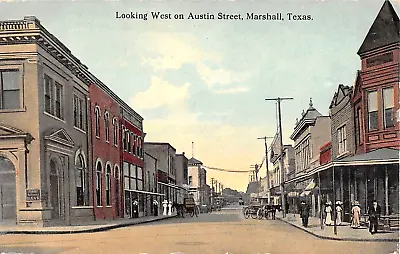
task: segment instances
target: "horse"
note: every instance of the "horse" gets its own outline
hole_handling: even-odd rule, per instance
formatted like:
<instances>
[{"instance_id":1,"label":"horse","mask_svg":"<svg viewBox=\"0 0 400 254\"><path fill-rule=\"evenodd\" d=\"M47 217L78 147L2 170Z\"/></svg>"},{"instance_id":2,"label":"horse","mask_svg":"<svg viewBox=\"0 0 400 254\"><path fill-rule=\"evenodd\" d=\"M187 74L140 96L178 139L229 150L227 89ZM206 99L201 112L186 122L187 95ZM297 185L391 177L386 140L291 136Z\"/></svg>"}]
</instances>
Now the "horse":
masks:
<instances>
[{"instance_id":1,"label":"horse","mask_svg":"<svg viewBox=\"0 0 400 254\"><path fill-rule=\"evenodd\" d=\"M178 204L177 202L173 202L173 203L172 207L176 209L177 213L178 216L184 218L184 210L185 212L184 204Z\"/></svg>"}]
</instances>

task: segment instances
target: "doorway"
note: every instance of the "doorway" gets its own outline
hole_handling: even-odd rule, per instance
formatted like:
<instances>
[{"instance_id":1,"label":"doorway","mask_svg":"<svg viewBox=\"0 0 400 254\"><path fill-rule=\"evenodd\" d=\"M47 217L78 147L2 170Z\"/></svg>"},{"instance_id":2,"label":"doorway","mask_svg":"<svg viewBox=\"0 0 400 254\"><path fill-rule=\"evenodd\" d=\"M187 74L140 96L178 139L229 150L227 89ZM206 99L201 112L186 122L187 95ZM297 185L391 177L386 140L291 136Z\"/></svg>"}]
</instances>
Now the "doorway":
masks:
<instances>
[{"instance_id":1,"label":"doorway","mask_svg":"<svg viewBox=\"0 0 400 254\"><path fill-rule=\"evenodd\" d=\"M0 223L7 223L16 224L16 185L15 168L12 162L8 158L0 156Z\"/></svg>"},{"instance_id":2,"label":"doorway","mask_svg":"<svg viewBox=\"0 0 400 254\"><path fill-rule=\"evenodd\" d=\"M58 174L57 165L52 159L50 162L50 191L52 211L51 216L52 214L52 219L59 219L60 217L60 209L59 188L59 178Z\"/></svg>"}]
</instances>

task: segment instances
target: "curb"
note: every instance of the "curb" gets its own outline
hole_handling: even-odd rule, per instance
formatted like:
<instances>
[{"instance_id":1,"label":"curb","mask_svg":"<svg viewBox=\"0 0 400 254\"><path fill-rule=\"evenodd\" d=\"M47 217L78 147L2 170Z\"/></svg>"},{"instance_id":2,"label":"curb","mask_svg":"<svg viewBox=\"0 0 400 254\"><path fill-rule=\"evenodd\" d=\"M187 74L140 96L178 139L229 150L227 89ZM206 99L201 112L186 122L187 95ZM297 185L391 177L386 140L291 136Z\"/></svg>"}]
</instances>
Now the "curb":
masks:
<instances>
[{"instance_id":1,"label":"curb","mask_svg":"<svg viewBox=\"0 0 400 254\"><path fill-rule=\"evenodd\" d=\"M366 242L398 242L398 239L388 239L383 238L377 239L369 239L349 238L342 238L326 236L323 236L307 230L304 228L297 225L291 223L281 218L276 217L276 219L277 219L301 230L318 238L328 240L343 241L347 241Z\"/></svg>"},{"instance_id":2,"label":"curb","mask_svg":"<svg viewBox=\"0 0 400 254\"><path fill-rule=\"evenodd\" d=\"M34 234L42 235L53 234L71 234L88 233L92 233L106 231L113 229L125 227L142 224L168 219L173 218L178 216L176 215L172 216L166 217L161 217L154 219L146 221L134 221L126 223L110 225L96 228L89 229L73 230L64 230L60 231L50 230L47 231L43 230L25 230L27 231L16 230L0 231L0 235L9 235L13 234L15 235L20 234L18 235L27 234L31 235Z\"/></svg>"}]
</instances>

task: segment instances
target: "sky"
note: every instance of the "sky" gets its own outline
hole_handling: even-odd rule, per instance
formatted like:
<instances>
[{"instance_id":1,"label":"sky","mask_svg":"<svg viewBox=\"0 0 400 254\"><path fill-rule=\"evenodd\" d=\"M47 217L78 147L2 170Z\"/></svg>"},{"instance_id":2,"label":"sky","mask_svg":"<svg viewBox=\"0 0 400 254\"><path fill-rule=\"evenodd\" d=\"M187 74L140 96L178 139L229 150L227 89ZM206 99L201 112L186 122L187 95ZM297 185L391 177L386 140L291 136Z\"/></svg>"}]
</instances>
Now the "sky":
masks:
<instances>
[{"instance_id":1,"label":"sky","mask_svg":"<svg viewBox=\"0 0 400 254\"><path fill-rule=\"evenodd\" d=\"M2 20L21 19L25 16L34 15L41 21L42 25L71 50L89 69L96 76L144 118L145 141L168 142L180 153L184 151L189 159L193 155L207 166L238 170L249 170L251 165L261 162L265 154L264 143L258 137L275 135L277 127L275 102L263 99L278 97L292 97L293 100L282 102L282 118L283 138L284 144L292 144L290 137L297 118L301 118L301 111L307 109L311 97L316 109L324 115L329 114L329 104L339 84L353 85L360 62L357 52L383 3L381 0L286 0L242 1L237 0L213 1L78 1L28 1L0 0L0 16ZM208 180L212 177L230 188L245 192L249 179L248 173L229 173L207 170ZM241 14L244 20L186 20L190 13L196 14L207 13L216 15L221 12L227 14ZM156 20L149 16L147 20L115 18L122 13L145 13L158 12L171 14L171 20ZM285 20L281 21L246 20L246 13L273 14L281 12ZM313 20L290 21L287 17L287 13L311 15ZM398 14L400 0L391 0ZM174 14L183 14L185 19L173 20ZM265 167L259 174L265 176Z\"/></svg>"}]
</instances>

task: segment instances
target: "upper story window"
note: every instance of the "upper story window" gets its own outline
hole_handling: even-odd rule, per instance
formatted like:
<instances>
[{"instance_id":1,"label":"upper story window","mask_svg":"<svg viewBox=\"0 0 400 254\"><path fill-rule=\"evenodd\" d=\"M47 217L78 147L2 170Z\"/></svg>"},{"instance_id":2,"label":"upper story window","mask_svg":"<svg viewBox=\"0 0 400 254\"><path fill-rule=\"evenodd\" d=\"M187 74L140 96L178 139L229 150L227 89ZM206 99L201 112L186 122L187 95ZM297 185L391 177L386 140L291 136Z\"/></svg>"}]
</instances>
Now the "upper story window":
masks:
<instances>
[{"instance_id":1,"label":"upper story window","mask_svg":"<svg viewBox=\"0 0 400 254\"><path fill-rule=\"evenodd\" d=\"M112 122L113 126L113 143L116 147L118 143L118 122L116 117L114 117Z\"/></svg>"},{"instance_id":2,"label":"upper story window","mask_svg":"<svg viewBox=\"0 0 400 254\"><path fill-rule=\"evenodd\" d=\"M123 125L122 128L122 145L124 152L126 149L126 131Z\"/></svg>"},{"instance_id":3,"label":"upper story window","mask_svg":"<svg viewBox=\"0 0 400 254\"><path fill-rule=\"evenodd\" d=\"M101 114L100 109L97 105L95 108L95 134L97 138L100 138L100 120Z\"/></svg>"},{"instance_id":4,"label":"upper story window","mask_svg":"<svg viewBox=\"0 0 400 254\"><path fill-rule=\"evenodd\" d=\"M369 130L373 130L378 129L378 114L377 95L377 91L373 91L368 93L368 106L367 104L368 110L368 126Z\"/></svg>"},{"instance_id":5,"label":"upper story window","mask_svg":"<svg viewBox=\"0 0 400 254\"><path fill-rule=\"evenodd\" d=\"M137 138L136 134L134 134L133 139L133 145L132 150L134 155L138 154L136 153L137 149Z\"/></svg>"},{"instance_id":6,"label":"upper story window","mask_svg":"<svg viewBox=\"0 0 400 254\"><path fill-rule=\"evenodd\" d=\"M192 185L192 176L189 176L188 179L188 184L191 185Z\"/></svg>"},{"instance_id":7,"label":"upper story window","mask_svg":"<svg viewBox=\"0 0 400 254\"><path fill-rule=\"evenodd\" d=\"M356 114L355 117L356 123L355 127L356 141L358 145L362 144L363 142L362 126L363 120L362 122L361 108L357 108Z\"/></svg>"},{"instance_id":8,"label":"upper story window","mask_svg":"<svg viewBox=\"0 0 400 254\"><path fill-rule=\"evenodd\" d=\"M86 129L86 125L85 127L86 121L86 109L85 100L81 98L76 95L74 95L73 103L74 111L74 126L80 129L85 131Z\"/></svg>"},{"instance_id":9,"label":"upper story window","mask_svg":"<svg viewBox=\"0 0 400 254\"><path fill-rule=\"evenodd\" d=\"M130 154L132 151L131 143L132 137L131 138L132 133L130 131L126 132L128 133L127 138L128 138L127 149Z\"/></svg>"},{"instance_id":10,"label":"upper story window","mask_svg":"<svg viewBox=\"0 0 400 254\"><path fill-rule=\"evenodd\" d=\"M105 141L108 142L109 142L109 125L110 127L109 113L106 111L104 114L104 123L105 129L104 127L105 133Z\"/></svg>"},{"instance_id":11,"label":"upper story window","mask_svg":"<svg viewBox=\"0 0 400 254\"><path fill-rule=\"evenodd\" d=\"M20 78L21 80L20 74L18 70L0 70L0 86L1 90L0 107L2 109L18 109L21 107L20 104Z\"/></svg>"},{"instance_id":12,"label":"upper story window","mask_svg":"<svg viewBox=\"0 0 400 254\"><path fill-rule=\"evenodd\" d=\"M347 149L346 125L345 125L341 127L337 130L338 146L338 153L339 155L344 153L348 150Z\"/></svg>"},{"instance_id":13,"label":"upper story window","mask_svg":"<svg viewBox=\"0 0 400 254\"><path fill-rule=\"evenodd\" d=\"M389 128L394 127L394 100L393 87L389 88L382 89L383 107L383 124L384 128Z\"/></svg>"},{"instance_id":14,"label":"upper story window","mask_svg":"<svg viewBox=\"0 0 400 254\"><path fill-rule=\"evenodd\" d=\"M46 112L60 119L64 119L63 100L63 89L62 85L55 81L51 78L45 74L44 78L45 92L45 112Z\"/></svg>"}]
</instances>

